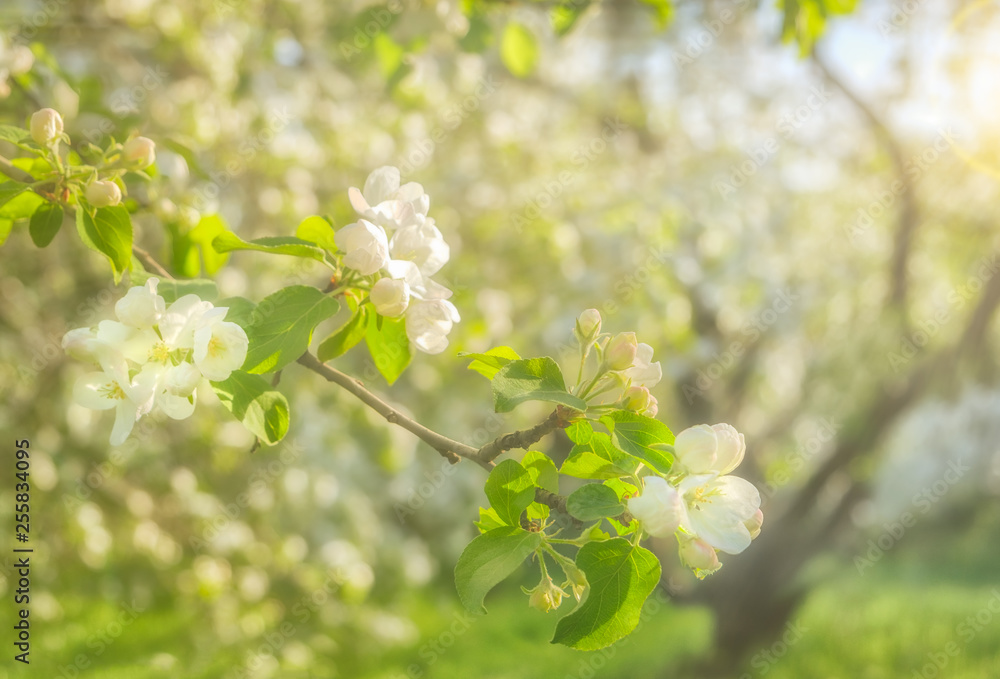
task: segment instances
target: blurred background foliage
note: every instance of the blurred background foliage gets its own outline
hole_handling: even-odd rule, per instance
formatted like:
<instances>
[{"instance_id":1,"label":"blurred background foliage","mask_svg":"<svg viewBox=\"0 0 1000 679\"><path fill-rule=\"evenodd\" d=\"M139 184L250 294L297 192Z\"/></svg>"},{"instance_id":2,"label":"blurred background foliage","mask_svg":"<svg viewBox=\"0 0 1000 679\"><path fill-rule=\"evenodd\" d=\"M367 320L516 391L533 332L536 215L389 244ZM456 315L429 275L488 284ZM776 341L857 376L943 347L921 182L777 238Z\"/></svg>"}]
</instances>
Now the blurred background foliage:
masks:
<instances>
[{"instance_id":1,"label":"blurred background foliage","mask_svg":"<svg viewBox=\"0 0 1000 679\"><path fill-rule=\"evenodd\" d=\"M44 251L33 248L23 223L5 222L0 277L1 424L10 437L31 439L33 676L142 677L803 677L994 676L1000 673L996 538L1000 530L996 332L990 322L1000 294L996 276L998 165L996 3L788 0L780 7L750 0L597 2L228 0L13 2L0 9L4 47L3 123L21 124L42 105L60 110L75 143L140 132L159 144L155 180L129 186L139 243L181 276L216 275L223 295L259 298L292 281L323 285L321 268L244 253L219 258L207 244L221 222L245 237L292 234L303 217L326 213L340 226L354 219L345 192L383 164L424 185L454 257L442 273L464 318L447 353L420 357L397 384L386 389L361 348L337 361L433 428L474 445L545 416L528 408L501 419L490 412L488 386L454 355L509 343L523 355L567 356L574 316L587 306L601 309L607 330L635 330L664 363L659 416L676 431L699 422L729 421L747 434L749 475L763 490L766 520L761 540L701 587L676 566L671 544L661 544L665 586L636 635L605 652L587 655L547 645L554 618L528 609L514 582L493 593L490 615L470 623L459 612L450 573L482 504L482 470L445 461L310 374L290 368L280 382L293 407L291 434L278 447L251 452L252 438L206 393L195 417L182 422L148 420L121 449L107 449L107 417L67 403L80 367L65 360L58 343L64 331L109 317L118 296L102 260L65 233ZM0 516L11 526L10 484L4 484ZM543 444L558 459L568 447L557 437ZM29 676L5 658L0 675ZM13 596L7 556L0 591Z\"/></svg>"}]
</instances>

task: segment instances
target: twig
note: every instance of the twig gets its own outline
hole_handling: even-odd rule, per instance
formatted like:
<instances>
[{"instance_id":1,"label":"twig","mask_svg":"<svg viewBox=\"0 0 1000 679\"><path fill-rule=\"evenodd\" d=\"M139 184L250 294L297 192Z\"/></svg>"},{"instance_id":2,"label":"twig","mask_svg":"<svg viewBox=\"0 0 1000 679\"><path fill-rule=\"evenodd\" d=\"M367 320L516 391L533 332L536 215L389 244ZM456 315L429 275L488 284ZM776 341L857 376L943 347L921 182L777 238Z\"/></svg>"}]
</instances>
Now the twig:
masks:
<instances>
[{"instance_id":1,"label":"twig","mask_svg":"<svg viewBox=\"0 0 1000 679\"><path fill-rule=\"evenodd\" d=\"M149 252L133 244L132 249L133 255L138 259L147 270L155 273L169 280L175 279L161 264L157 262Z\"/></svg>"},{"instance_id":2,"label":"twig","mask_svg":"<svg viewBox=\"0 0 1000 679\"><path fill-rule=\"evenodd\" d=\"M547 419L530 429L516 431L502 435L480 448L477 454L478 459L487 462L491 461L507 450L516 449L527 449L546 435L558 428L567 426L558 409L551 413Z\"/></svg>"},{"instance_id":3,"label":"twig","mask_svg":"<svg viewBox=\"0 0 1000 679\"><path fill-rule=\"evenodd\" d=\"M313 355L307 352L298 359L298 363L343 388L381 415L389 422L397 425L409 431L428 444L453 464L464 458L474 461L485 469L490 470L494 465L490 462L479 458L477 449L437 433L404 415L371 392L358 380L321 362Z\"/></svg>"}]
</instances>

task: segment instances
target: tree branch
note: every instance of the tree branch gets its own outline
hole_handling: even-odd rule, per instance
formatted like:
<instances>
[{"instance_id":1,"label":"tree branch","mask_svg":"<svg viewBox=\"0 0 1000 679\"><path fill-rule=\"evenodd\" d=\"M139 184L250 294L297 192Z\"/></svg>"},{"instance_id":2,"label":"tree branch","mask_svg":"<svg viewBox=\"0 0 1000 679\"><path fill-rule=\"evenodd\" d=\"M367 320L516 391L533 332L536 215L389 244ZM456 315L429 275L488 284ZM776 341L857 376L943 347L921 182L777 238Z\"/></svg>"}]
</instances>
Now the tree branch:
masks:
<instances>
[{"instance_id":1,"label":"tree branch","mask_svg":"<svg viewBox=\"0 0 1000 679\"><path fill-rule=\"evenodd\" d=\"M366 388L361 381L320 362L315 356L307 352L298 359L298 363L318 374L327 380L345 389L382 416L389 422L397 425L409 431L425 442L454 464L462 458L470 459L489 471L494 466L490 461L479 459L477 449L449 438L431 430L399 412Z\"/></svg>"},{"instance_id":2,"label":"tree branch","mask_svg":"<svg viewBox=\"0 0 1000 679\"><path fill-rule=\"evenodd\" d=\"M507 450L516 449L527 449L542 438L556 429L565 427L567 423L561 416L558 407L549 417L537 425L529 429L516 431L502 435L480 448L477 454L477 458L482 461L488 462L493 460Z\"/></svg>"},{"instance_id":3,"label":"tree branch","mask_svg":"<svg viewBox=\"0 0 1000 679\"><path fill-rule=\"evenodd\" d=\"M812 55L814 61L825 77L846 96L869 122L877 137L881 138L894 167L897 177L893 184L900 183L902 188L897 192L902 201L890 269L891 273L889 305L899 308L905 315L908 284L907 268L915 231L919 222L913 182L906 171L906 161L902 146L874 110L830 70L819 53L815 50Z\"/></svg>"}]
</instances>

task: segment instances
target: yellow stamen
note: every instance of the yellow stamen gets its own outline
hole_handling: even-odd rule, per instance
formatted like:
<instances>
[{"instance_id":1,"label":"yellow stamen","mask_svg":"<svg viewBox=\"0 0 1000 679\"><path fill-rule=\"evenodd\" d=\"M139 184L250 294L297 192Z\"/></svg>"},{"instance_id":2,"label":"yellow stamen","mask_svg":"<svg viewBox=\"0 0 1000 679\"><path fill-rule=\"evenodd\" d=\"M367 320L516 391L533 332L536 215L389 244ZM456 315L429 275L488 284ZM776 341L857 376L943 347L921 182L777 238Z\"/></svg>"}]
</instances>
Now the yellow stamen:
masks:
<instances>
[{"instance_id":1,"label":"yellow stamen","mask_svg":"<svg viewBox=\"0 0 1000 679\"><path fill-rule=\"evenodd\" d=\"M126 398L126 394L116 381L113 381L108 384L103 386L98 389L98 393L108 399L123 400Z\"/></svg>"}]
</instances>

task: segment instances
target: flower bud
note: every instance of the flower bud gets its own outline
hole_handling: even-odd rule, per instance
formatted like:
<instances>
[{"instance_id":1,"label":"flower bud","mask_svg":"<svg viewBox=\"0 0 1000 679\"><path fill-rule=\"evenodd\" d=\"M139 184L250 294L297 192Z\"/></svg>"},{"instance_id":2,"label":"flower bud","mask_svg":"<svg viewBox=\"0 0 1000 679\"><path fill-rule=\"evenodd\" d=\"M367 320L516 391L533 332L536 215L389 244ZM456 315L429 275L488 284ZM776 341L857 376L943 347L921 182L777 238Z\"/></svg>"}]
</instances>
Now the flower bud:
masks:
<instances>
[{"instance_id":1,"label":"flower bud","mask_svg":"<svg viewBox=\"0 0 1000 679\"><path fill-rule=\"evenodd\" d=\"M700 579L716 571L721 567L716 550L710 544L698 538L685 538L679 539L679 555L683 563L694 571L695 575Z\"/></svg>"},{"instance_id":2,"label":"flower bud","mask_svg":"<svg viewBox=\"0 0 1000 679\"><path fill-rule=\"evenodd\" d=\"M560 564L567 576L567 581L561 586L564 588L569 587L576 600L580 602L588 584L585 573L574 564L570 562L564 564Z\"/></svg>"},{"instance_id":3,"label":"flower bud","mask_svg":"<svg viewBox=\"0 0 1000 679\"><path fill-rule=\"evenodd\" d=\"M119 186L113 181L109 181L98 180L90 183L85 190L85 196L88 202L95 207L104 207L117 205L121 202L122 196Z\"/></svg>"},{"instance_id":4,"label":"flower bud","mask_svg":"<svg viewBox=\"0 0 1000 679\"><path fill-rule=\"evenodd\" d=\"M44 108L33 114L30 121L30 133L33 140L40 145L46 146L54 141L59 139L63 132L64 126L62 118L58 112L50 108Z\"/></svg>"},{"instance_id":5,"label":"flower bud","mask_svg":"<svg viewBox=\"0 0 1000 679\"><path fill-rule=\"evenodd\" d=\"M638 343L634 332L628 332L624 333L620 333L612 338L609 342L605 350L605 363L608 370L615 371L625 370L632 366L635 360L638 347Z\"/></svg>"},{"instance_id":6,"label":"flower bud","mask_svg":"<svg viewBox=\"0 0 1000 679\"><path fill-rule=\"evenodd\" d=\"M155 160L155 143L150 139L143 137L137 137L125 143L122 151L124 163L135 169L144 169L152 165Z\"/></svg>"},{"instance_id":7,"label":"flower bud","mask_svg":"<svg viewBox=\"0 0 1000 679\"><path fill-rule=\"evenodd\" d=\"M581 344L588 345L592 343L600 332L602 323L602 319L598 310L593 308L585 310L581 313L576 322L575 332L578 340Z\"/></svg>"},{"instance_id":8,"label":"flower bud","mask_svg":"<svg viewBox=\"0 0 1000 679\"><path fill-rule=\"evenodd\" d=\"M559 607L565 594L563 590L556 586L549 576L544 575L541 581L533 590L523 590L530 595L529 600L529 606L546 613Z\"/></svg>"},{"instance_id":9,"label":"flower bud","mask_svg":"<svg viewBox=\"0 0 1000 679\"><path fill-rule=\"evenodd\" d=\"M646 408L644 413L647 417L655 418L658 412L658 400L654 396L650 395L649 399L649 403Z\"/></svg>"},{"instance_id":10,"label":"flower bud","mask_svg":"<svg viewBox=\"0 0 1000 679\"><path fill-rule=\"evenodd\" d=\"M410 293L409 286L405 281L386 278L382 278L373 285L369 295L371 301L380 315L387 317L397 317L403 314L409 305Z\"/></svg>"},{"instance_id":11,"label":"flower bud","mask_svg":"<svg viewBox=\"0 0 1000 679\"><path fill-rule=\"evenodd\" d=\"M625 407L626 409L634 412L641 413L649 407L652 397L646 387L637 387L633 386L626 390L624 395Z\"/></svg>"},{"instance_id":12,"label":"flower bud","mask_svg":"<svg viewBox=\"0 0 1000 679\"><path fill-rule=\"evenodd\" d=\"M743 522L749 531L751 539L755 539L760 533L763 522L763 515L762 510L758 508L752 517Z\"/></svg>"}]
</instances>

